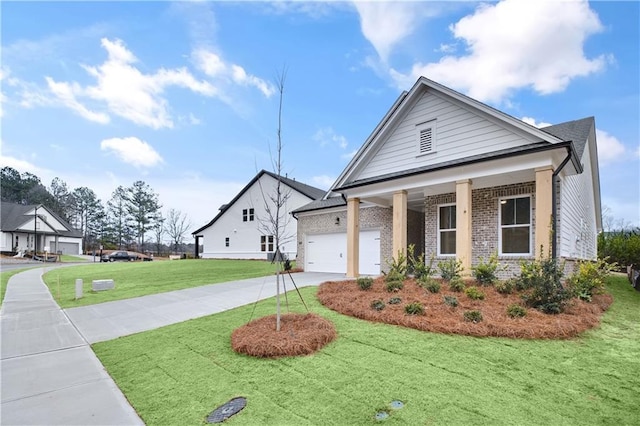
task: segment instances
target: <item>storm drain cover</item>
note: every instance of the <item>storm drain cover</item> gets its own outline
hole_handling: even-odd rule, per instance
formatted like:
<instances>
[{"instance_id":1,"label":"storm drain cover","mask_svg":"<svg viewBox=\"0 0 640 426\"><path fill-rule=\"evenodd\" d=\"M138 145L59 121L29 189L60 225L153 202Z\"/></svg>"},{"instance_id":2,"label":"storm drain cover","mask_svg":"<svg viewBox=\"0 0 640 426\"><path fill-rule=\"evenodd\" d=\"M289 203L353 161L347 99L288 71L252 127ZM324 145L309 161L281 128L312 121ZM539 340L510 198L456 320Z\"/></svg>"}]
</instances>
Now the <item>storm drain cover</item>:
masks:
<instances>
[{"instance_id":1,"label":"storm drain cover","mask_svg":"<svg viewBox=\"0 0 640 426\"><path fill-rule=\"evenodd\" d=\"M242 410L246 405L246 398L242 397L237 397L232 399L226 403L217 408L208 415L207 420L208 423L221 423L230 417L236 414Z\"/></svg>"},{"instance_id":2,"label":"storm drain cover","mask_svg":"<svg viewBox=\"0 0 640 426\"><path fill-rule=\"evenodd\" d=\"M398 400L395 400L390 403L391 408L396 410L404 407L404 403L403 402Z\"/></svg>"}]
</instances>

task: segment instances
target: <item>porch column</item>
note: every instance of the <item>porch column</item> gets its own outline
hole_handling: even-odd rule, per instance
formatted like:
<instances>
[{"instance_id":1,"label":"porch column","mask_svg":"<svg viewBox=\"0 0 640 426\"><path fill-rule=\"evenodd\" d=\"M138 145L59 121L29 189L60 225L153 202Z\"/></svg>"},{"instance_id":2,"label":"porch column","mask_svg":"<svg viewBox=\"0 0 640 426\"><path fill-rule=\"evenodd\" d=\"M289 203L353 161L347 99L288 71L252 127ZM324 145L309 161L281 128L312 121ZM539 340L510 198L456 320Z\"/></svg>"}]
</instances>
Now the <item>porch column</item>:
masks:
<instances>
[{"instance_id":1,"label":"porch column","mask_svg":"<svg viewBox=\"0 0 640 426\"><path fill-rule=\"evenodd\" d=\"M456 259L462 262L463 275L471 276L472 242L472 190L471 186L472 182L470 179L456 181Z\"/></svg>"},{"instance_id":2,"label":"porch column","mask_svg":"<svg viewBox=\"0 0 640 426\"><path fill-rule=\"evenodd\" d=\"M349 198L347 201L347 277L352 278L357 278L359 275L359 210L360 198Z\"/></svg>"},{"instance_id":3,"label":"porch column","mask_svg":"<svg viewBox=\"0 0 640 426\"><path fill-rule=\"evenodd\" d=\"M392 249L393 247L392 257L395 259L399 252L406 254L407 244L407 192L404 190L398 191L393 194L393 238Z\"/></svg>"},{"instance_id":4,"label":"porch column","mask_svg":"<svg viewBox=\"0 0 640 426\"><path fill-rule=\"evenodd\" d=\"M535 170L536 195L535 204L535 238L534 255L536 259L541 258L548 258L551 250L551 238L556 238L552 233L552 211L553 187L552 183L553 177L553 167L547 166Z\"/></svg>"}]
</instances>

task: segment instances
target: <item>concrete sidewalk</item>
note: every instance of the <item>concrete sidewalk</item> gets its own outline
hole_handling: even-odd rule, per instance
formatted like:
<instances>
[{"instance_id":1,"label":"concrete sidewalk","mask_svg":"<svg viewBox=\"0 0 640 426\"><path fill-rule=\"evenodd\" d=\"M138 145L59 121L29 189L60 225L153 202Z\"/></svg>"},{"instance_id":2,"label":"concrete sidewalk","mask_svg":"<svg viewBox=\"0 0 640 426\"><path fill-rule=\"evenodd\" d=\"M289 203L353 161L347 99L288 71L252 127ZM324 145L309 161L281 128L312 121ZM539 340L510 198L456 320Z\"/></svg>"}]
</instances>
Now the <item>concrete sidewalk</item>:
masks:
<instances>
[{"instance_id":1,"label":"concrete sidewalk","mask_svg":"<svg viewBox=\"0 0 640 426\"><path fill-rule=\"evenodd\" d=\"M0 314L1 342L2 405L0 415L0 425L46 424L51 425L135 425L143 423L90 348L89 344L152 329L219 312L274 296L276 292L275 277L271 276L205 286L83 307L61 310L41 279L43 267L18 274L11 278ZM340 274L308 273L291 274L298 287L317 285L323 282L346 279ZM291 279L286 276L286 290L293 290Z\"/></svg>"}]
</instances>

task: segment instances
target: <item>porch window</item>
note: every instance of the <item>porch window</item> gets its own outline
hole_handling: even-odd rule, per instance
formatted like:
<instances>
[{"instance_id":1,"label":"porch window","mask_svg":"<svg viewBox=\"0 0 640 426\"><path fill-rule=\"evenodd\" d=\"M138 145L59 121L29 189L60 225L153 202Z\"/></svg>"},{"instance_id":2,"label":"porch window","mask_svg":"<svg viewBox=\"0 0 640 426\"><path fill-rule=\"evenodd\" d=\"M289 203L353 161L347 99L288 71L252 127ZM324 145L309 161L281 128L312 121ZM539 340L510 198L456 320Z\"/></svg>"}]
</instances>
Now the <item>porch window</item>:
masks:
<instances>
[{"instance_id":1,"label":"porch window","mask_svg":"<svg viewBox=\"0 0 640 426\"><path fill-rule=\"evenodd\" d=\"M456 206L452 204L450 205L444 205L438 206L438 255L441 256L456 255Z\"/></svg>"},{"instance_id":2,"label":"porch window","mask_svg":"<svg viewBox=\"0 0 640 426\"><path fill-rule=\"evenodd\" d=\"M267 251L269 252L273 252L274 248L274 238L272 235L268 236L263 235L262 237L261 235L261 251L263 252Z\"/></svg>"},{"instance_id":3,"label":"porch window","mask_svg":"<svg viewBox=\"0 0 640 426\"><path fill-rule=\"evenodd\" d=\"M499 211L500 221L499 240L500 254L511 255L531 255L531 235L532 231L531 216L531 196L524 196L526 197L509 198L500 199L500 207Z\"/></svg>"}]
</instances>

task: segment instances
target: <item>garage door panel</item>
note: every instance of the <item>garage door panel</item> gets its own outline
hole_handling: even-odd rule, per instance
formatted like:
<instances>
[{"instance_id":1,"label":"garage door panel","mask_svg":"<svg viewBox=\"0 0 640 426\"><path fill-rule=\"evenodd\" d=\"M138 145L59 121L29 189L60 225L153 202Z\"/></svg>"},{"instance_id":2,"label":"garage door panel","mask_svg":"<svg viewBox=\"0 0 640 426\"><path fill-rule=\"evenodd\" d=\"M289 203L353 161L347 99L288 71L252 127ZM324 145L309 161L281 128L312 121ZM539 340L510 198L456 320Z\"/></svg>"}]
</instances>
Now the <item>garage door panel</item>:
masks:
<instances>
[{"instance_id":1,"label":"garage door panel","mask_svg":"<svg viewBox=\"0 0 640 426\"><path fill-rule=\"evenodd\" d=\"M333 233L331 234L323 234L311 235L307 236L305 261L306 260L305 270L309 271L318 272L346 273L346 266L347 238L346 233ZM360 233L359 257L360 259L360 274L367 275L380 275L380 230L367 230Z\"/></svg>"}]
</instances>

